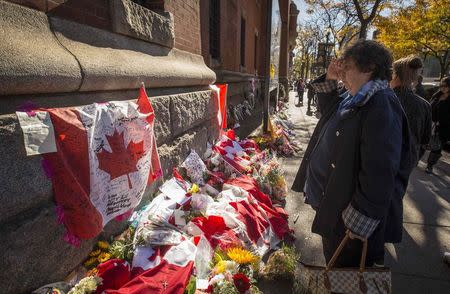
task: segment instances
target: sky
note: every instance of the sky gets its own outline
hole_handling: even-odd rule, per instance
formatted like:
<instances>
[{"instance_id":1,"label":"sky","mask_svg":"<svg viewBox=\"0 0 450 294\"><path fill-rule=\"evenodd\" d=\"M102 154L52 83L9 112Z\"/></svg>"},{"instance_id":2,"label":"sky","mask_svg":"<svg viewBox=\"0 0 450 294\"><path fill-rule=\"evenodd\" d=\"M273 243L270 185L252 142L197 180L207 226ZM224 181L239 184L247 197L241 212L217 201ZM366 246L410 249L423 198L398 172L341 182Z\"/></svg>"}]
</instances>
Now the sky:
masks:
<instances>
[{"instance_id":1,"label":"sky","mask_svg":"<svg viewBox=\"0 0 450 294\"><path fill-rule=\"evenodd\" d=\"M294 2L297 6L297 8L300 12L299 13L298 20L298 24L302 23L303 21L307 16L306 10L307 6L303 0L294 0Z\"/></svg>"}]
</instances>

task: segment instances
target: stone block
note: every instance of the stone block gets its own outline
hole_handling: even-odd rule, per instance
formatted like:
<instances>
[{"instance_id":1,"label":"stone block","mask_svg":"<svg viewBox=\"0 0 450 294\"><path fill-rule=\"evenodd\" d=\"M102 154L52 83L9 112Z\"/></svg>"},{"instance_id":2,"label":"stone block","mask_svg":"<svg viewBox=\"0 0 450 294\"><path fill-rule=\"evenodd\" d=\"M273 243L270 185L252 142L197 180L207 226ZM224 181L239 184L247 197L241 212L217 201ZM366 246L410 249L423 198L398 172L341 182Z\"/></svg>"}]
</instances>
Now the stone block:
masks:
<instances>
[{"instance_id":1,"label":"stone block","mask_svg":"<svg viewBox=\"0 0 450 294\"><path fill-rule=\"evenodd\" d=\"M47 93L60 92L70 92L78 89L82 80L80 68L74 56L59 44L51 30L45 13L0 0L0 73L0 95L13 94Z\"/></svg>"},{"instance_id":2,"label":"stone block","mask_svg":"<svg viewBox=\"0 0 450 294\"><path fill-rule=\"evenodd\" d=\"M164 143L172 137L170 117L170 96L161 96L159 97L153 97L155 98L149 97L155 112L155 119L154 130L157 143L158 146Z\"/></svg>"},{"instance_id":3,"label":"stone block","mask_svg":"<svg viewBox=\"0 0 450 294\"><path fill-rule=\"evenodd\" d=\"M52 198L52 190L51 183L46 177L41 167L41 156L26 156L23 140L23 135L15 113L0 116L0 153L2 156L2 164L0 164L0 204L0 224L22 211L26 211L39 204L48 201Z\"/></svg>"},{"instance_id":4,"label":"stone block","mask_svg":"<svg viewBox=\"0 0 450 294\"><path fill-rule=\"evenodd\" d=\"M2 260L2 272L9 275L0 275L0 284L4 293L28 293L46 284L62 280L81 263L82 263L93 248L96 241L100 239L104 240L111 235L117 235L126 228L126 222L111 221L105 228L103 233L96 239L82 241L80 247L76 248L63 241L64 227L56 222L55 207L49 202L47 206L38 207L25 218L21 220L17 219L14 223L4 226L0 230L1 237L0 244L0 260Z\"/></svg>"},{"instance_id":5,"label":"stone block","mask_svg":"<svg viewBox=\"0 0 450 294\"><path fill-rule=\"evenodd\" d=\"M166 12L156 13L144 7L129 0L114 0L110 2L110 8L112 19L112 26L114 32L155 43L171 48L174 46L174 37L175 39L173 18L170 13Z\"/></svg>"},{"instance_id":6,"label":"stone block","mask_svg":"<svg viewBox=\"0 0 450 294\"><path fill-rule=\"evenodd\" d=\"M160 157L161 165L165 179L171 178L172 174L172 168L180 165L184 160L190 152L191 149L194 149L201 156L206 150L206 143L208 139L208 133L207 128L203 126L192 130L174 139L172 144L165 144L158 147L158 152Z\"/></svg>"},{"instance_id":7,"label":"stone block","mask_svg":"<svg viewBox=\"0 0 450 294\"><path fill-rule=\"evenodd\" d=\"M172 126L172 132L174 135L178 135L189 129L198 125L212 117L217 110L215 99L211 95L211 91L201 91L199 92L194 92L171 96L170 114Z\"/></svg>"}]
</instances>

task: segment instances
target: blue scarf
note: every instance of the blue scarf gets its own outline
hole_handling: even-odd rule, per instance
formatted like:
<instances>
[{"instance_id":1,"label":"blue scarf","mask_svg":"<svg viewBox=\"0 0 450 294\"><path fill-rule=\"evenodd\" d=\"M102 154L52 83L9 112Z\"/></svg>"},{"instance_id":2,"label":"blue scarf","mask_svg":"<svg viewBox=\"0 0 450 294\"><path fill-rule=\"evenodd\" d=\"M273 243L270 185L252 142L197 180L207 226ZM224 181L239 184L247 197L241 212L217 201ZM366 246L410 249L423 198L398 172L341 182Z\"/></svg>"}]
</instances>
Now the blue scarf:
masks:
<instances>
[{"instance_id":1,"label":"blue scarf","mask_svg":"<svg viewBox=\"0 0 450 294\"><path fill-rule=\"evenodd\" d=\"M356 107L360 107L367 103L369 100L375 93L388 87L388 80L382 80L376 79L378 80L370 80L360 88L356 95L352 96L349 91L348 91L340 96L345 97L340 103L338 108L338 112L342 113L346 112L351 109Z\"/></svg>"}]
</instances>

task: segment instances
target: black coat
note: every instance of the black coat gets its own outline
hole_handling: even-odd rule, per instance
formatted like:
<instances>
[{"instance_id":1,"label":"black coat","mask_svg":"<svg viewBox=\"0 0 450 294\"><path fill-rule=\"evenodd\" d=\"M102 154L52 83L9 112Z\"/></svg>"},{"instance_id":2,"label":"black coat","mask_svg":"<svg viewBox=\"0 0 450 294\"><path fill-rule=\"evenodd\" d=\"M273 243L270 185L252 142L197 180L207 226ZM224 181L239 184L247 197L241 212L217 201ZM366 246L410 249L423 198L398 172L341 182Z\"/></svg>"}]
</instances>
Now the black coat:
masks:
<instances>
[{"instance_id":1,"label":"black coat","mask_svg":"<svg viewBox=\"0 0 450 294\"><path fill-rule=\"evenodd\" d=\"M369 217L381 220L375 231L369 239L378 242L400 242L402 235L403 206L402 201L413 165L413 155L407 119L398 99L392 89L385 89L374 94L366 104L349 112L346 116L339 121L335 148L329 167L331 172L326 184L325 189L312 226L312 232L327 238L345 230L341 215L344 209L351 203L354 208ZM292 187L294 191L303 192L308 164L308 160L318 140L319 135L324 125L337 110L341 98L336 91L328 94L317 93L318 102L322 110L322 115L310 140L300 167Z\"/></svg>"},{"instance_id":2,"label":"black coat","mask_svg":"<svg viewBox=\"0 0 450 294\"><path fill-rule=\"evenodd\" d=\"M404 87L395 87L394 91L399 99L407 117L411 136L414 145L415 157L415 162L418 162L425 151L424 146L429 143L431 136L432 121L431 114L431 106L429 102L415 94L414 94L412 90Z\"/></svg>"},{"instance_id":3,"label":"black coat","mask_svg":"<svg viewBox=\"0 0 450 294\"><path fill-rule=\"evenodd\" d=\"M439 122L438 133L440 139L443 145L450 139L450 97L445 100L439 100L443 93L439 91L433 95L431 99L432 113L432 118L433 122Z\"/></svg>"}]
</instances>

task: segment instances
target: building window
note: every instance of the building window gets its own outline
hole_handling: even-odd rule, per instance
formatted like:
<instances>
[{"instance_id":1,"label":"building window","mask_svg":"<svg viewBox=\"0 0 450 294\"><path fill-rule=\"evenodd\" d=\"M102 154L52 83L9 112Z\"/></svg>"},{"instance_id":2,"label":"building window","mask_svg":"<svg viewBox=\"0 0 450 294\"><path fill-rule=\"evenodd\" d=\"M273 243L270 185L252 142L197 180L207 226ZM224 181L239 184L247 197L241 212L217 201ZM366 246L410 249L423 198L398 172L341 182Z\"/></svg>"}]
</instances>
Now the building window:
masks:
<instances>
[{"instance_id":1,"label":"building window","mask_svg":"<svg viewBox=\"0 0 450 294\"><path fill-rule=\"evenodd\" d=\"M241 35L240 33L241 39L240 58L240 62L241 66L245 66L245 45L246 27L246 23L244 18L241 18Z\"/></svg>"},{"instance_id":2,"label":"building window","mask_svg":"<svg viewBox=\"0 0 450 294\"><path fill-rule=\"evenodd\" d=\"M210 0L209 27L209 51L212 58L218 59L220 56L220 0Z\"/></svg>"},{"instance_id":3,"label":"building window","mask_svg":"<svg viewBox=\"0 0 450 294\"><path fill-rule=\"evenodd\" d=\"M164 0L132 0L132 2L147 8L151 10L158 11L164 11Z\"/></svg>"},{"instance_id":4,"label":"building window","mask_svg":"<svg viewBox=\"0 0 450 294\"><path fill-rule=\"evenodd\" d=\"M258 57L257 59L258 49L258 35L259 34L255 33L254 40L254 70L256 74L257 70L257 63Z\"/></svg>"}]
</instances>

